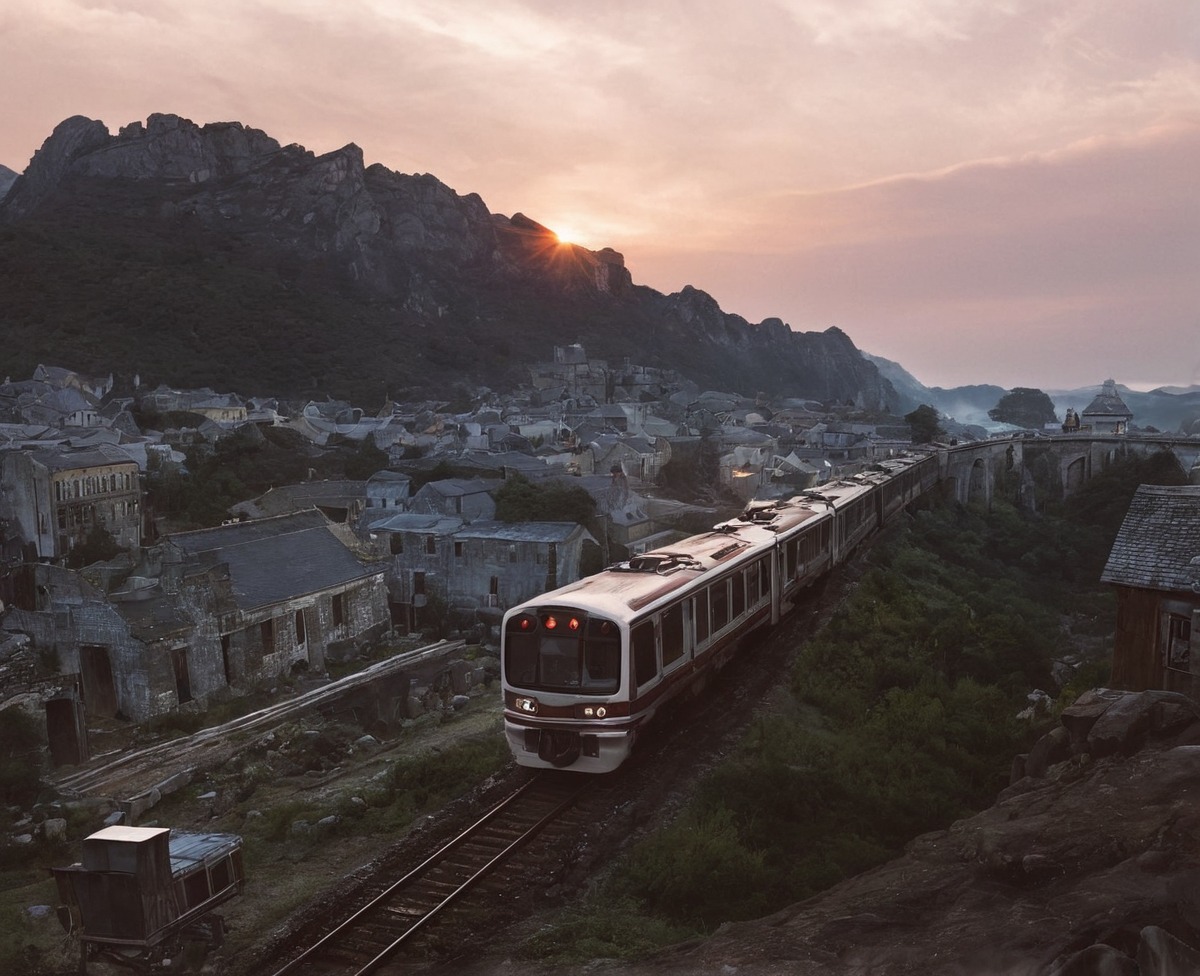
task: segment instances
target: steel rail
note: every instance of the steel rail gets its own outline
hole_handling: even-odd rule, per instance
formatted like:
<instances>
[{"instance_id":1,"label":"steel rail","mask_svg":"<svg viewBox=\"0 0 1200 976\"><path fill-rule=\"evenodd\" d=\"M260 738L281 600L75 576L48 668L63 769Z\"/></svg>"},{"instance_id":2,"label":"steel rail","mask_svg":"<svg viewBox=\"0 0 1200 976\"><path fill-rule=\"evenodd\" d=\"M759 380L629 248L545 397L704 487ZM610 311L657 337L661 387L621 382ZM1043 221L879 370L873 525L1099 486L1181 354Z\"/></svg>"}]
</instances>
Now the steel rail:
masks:
<instances>
[{"instance_id":1,"label":"steel rail","mask_svg":"<svg viewBox=\"0 0 1200 976\"><path fill-rule=\"evenodd\" d=\"M352 932L363 919L401 890L443 861L447 855L477 835L481 830L545 778L540 777L524 784L490 810L485 815L400 878L276 972L273 976L286 976L293 973L322 950L334 946L340 936ZM569 807L591 783L585 780L572 790L547 813L510 842L437 904L418 919L364 965L353 971L352 976L364 976L372 972L437 915L454 903Z\"/></svg>"}]
</instances>

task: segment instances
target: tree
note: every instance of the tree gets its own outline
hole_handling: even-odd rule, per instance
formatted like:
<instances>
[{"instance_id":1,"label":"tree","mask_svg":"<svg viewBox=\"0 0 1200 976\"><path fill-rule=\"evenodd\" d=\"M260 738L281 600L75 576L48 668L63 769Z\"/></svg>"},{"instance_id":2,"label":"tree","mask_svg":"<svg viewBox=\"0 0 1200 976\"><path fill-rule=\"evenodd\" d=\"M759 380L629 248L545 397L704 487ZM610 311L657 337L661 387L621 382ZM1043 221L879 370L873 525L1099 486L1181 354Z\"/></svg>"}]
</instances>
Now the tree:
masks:
<instances>
[{"instance_id":1,"label":"tree","mask_svg":"<svg viewBox=\"0 0 1200 976\"><path fill-rule=\"evenodd\" d=\"M347 478L354 480L366 480L378 472L387 468L389 461L388 454L377 446L371 436L363 439L353 452L346 458L344 470Z\"/></svg>"},{"instance_id":2,"label":"tree","mask_svg":"<svg viewBox=\"0 0 1200 976\"><path fill-rule=\"evenodd\" d=\"M594 515L595 501L584 488L557 481L535 484L519 474L510 476L495 492L496 518L505 522L546 521L575 522L583 525Z\"/></svg>"},{"instance_id":3,"label":"tree","mask_svg":"<svg viewBox=\"0 0 1200 976\"><path fill-rule=\"evenodd\" d=\"M909 424L912 431L912 443L917 444L928 443L936 440L945 435L940 423L940 417L936 408L923 404L905 416L905 421Z\"/></svg>"},{"instance_id":4,"label":"tree","mask_svg":"<svg viewBox=\"0 0 1200 976\"><path fill-rule=\"evenodd\" d=\"M996 406L987 412L992 420L1026 428L1041 429L1047 424L1058 423L1053 403L1048 395L1039 389L1017 387L1002 396Z\"/></svg>"},{"instance_id":5,"label":"tree","mask_svg":"<svg viewBox=\"0 0 1200 976\"><path fill-rule=\"evenodd\" d=\"M76 569L88 566L94 563L111 559L120 553L122 549L113 536L102 523L96 522L83 541L71 548L67 555L66 562L68 568Z\"/></svg>"}]
</instances>

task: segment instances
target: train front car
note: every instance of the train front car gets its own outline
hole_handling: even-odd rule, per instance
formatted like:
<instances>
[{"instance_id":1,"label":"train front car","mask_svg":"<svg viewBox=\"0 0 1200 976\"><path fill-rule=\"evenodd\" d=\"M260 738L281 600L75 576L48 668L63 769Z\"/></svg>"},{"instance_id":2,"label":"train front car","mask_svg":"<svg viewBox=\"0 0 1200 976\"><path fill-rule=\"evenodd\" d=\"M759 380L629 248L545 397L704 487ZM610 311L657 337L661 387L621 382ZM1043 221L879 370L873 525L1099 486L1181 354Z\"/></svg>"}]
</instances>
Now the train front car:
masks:
<instances>
[{"instance_id":1,"label":"train front car","mask_svg":"<svg viewBox=\"0 0 1200 976\"><path fill-rule=\"evenodd\" d=\"M519 764L543 768L568 768L574 771L601 773L615 769L625 760L630 748L634 722L629 712L629 670L621 665L628 634L614 614L593 606L545 602L545 598L509 610L503 621L501 672L505 711L505 729L509 747Z\"/></svg>"},{"instance_id":2,"label":"train front car","mask_svg":"<svg viewBox=\"0 0 1200 976\"><path fill-rule=\"evenodd\" d=\"M519 765L590 772L614 771L625 760L639 734L664 704L695 687L706 671L727 660L744 636L778 618L782 551L778 529L750 520L734 521L662 549L642 554L508 611L502 625L501 672L508 743Z\"/></svg>"}]
</instances>

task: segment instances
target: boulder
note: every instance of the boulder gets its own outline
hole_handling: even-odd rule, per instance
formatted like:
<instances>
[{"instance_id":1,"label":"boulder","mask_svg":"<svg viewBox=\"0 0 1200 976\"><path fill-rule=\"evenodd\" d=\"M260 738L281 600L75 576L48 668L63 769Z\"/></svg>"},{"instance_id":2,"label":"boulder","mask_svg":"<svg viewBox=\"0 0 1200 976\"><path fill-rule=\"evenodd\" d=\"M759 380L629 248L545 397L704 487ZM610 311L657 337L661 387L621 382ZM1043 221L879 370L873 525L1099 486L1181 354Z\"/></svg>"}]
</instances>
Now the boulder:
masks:
<instances>
[{"instance_id":1,"label":"boulder","mask_svg":"<svg viewBox=\"0 0 1200 976\"><path fill-rule=\"evenodd\" d=\"M1181 730L1197 718L1197 707L1186 696L1173 692L1152 690L1138 693L1123 693L1099 714L1086 735L1087 751L1097 758L1118 753L1129 754L1137 749L1145 738L1152 733L1162 735Z\"/></svg>"}]
</instances>

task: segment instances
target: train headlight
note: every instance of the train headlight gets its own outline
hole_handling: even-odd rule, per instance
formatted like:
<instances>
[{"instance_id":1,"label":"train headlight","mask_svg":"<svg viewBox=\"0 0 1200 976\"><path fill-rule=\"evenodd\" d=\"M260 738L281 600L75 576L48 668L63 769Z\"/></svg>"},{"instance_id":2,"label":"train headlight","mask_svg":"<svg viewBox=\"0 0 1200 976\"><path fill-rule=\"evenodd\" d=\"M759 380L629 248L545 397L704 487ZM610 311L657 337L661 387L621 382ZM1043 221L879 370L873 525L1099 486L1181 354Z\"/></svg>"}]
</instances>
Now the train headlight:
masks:
<instances>
[{"instance_id":1,"label":"train headlight","mask_svg":"<svg viewBox=\"0 0 1200 976\"><path fill-rule=\"evenodd\" d=\"M518 697L514 699L514 708L519 711L529 714L536 714L538 711L538 702L536 698L528 697Z\"/></svg>"}]
</instances>

